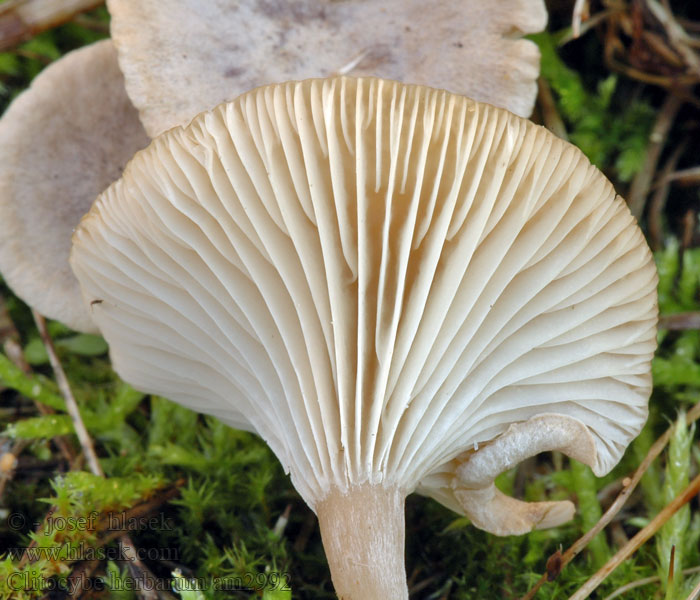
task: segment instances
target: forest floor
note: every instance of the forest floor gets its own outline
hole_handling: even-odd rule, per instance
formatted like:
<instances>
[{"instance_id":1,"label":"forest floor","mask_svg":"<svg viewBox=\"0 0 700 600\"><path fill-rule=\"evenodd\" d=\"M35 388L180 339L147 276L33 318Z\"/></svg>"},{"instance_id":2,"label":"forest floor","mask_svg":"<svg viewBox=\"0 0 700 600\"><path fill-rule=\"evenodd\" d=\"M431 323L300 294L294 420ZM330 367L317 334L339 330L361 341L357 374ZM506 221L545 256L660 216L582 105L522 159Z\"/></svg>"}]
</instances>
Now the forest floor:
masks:
<instances>
[{"instance_id":1,"label":"forest floor","mask_svg":"<svg viewBox=\"0 0 700 600\"><path fill-rule=\"evenodd\" d=\"M694 423L700 412L700 14L696 5L652 0L593 2L576 39L572 30L573 1L551 0L548 32L533 36L542 53L542 75L534 119L581 148L613 183L638 219L656 258L659 275L660 324L649 421L616 468L600 480L585 466L557 454L537 456L499 478L500 488L525 500L573 499L578 507L576 519L562 527L499 539L474 528L467 521L427 498L411 495L407 502L407 568L411 598L433 600L512 598L562 599L589 590L594 598L697 600L700 589L699 435ZM71 597L133 599L150 597L128 584L137 576L201 581L201 589L161 590L154 596L198 600L205 598L335 598L315 517L292 486L274 455L258 437L232 429L163 399L138 393L119 380L111 369L103 339L73 332L56 321L47 326L106 477L89 473L64 396L50 363L50 355L30 311L0 280L0 457L0 598L35 599ZM106 9L98 8L0 52L0 114L42 68L69 51L109 35ZM32 590L25 582L50 577L54 590ZM117 514L129 528L126 541L108 519ZM134 562L124 555L130 542L142 560ZM592 578L602 568L607 575L595 592ZM591 539L570 548L586 533Z\"/></svg>"}]
</instances>

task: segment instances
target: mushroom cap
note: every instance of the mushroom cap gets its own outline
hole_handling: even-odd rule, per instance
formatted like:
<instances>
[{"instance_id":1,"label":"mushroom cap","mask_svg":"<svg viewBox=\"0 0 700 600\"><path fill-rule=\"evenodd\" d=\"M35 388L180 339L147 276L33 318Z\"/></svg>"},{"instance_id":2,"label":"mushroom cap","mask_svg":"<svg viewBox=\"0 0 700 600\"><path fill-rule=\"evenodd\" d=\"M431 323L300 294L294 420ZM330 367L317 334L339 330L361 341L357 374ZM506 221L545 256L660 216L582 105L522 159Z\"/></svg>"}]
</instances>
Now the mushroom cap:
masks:
<instances>
[{"instance_id":1,"label":"mushroom cap","mask_svg":"<svg viewBox=\"0 0 700 600\"><path fill-rule=\"evenodd\" d=\"M196 117L188 127L170 130L133 158L121 178L101 195L75 232L71 261L88 305L95 297L94 318L110 345L113 364L123 378L139 388L260 433L292 475L296 487L312 507L332 488L365 484L390 485L409 492L444 465L490 440L523 438L523 428L507 434L511 424L552 413L580 423L596 450L584 453L598 474L610 470L647 418L651 358L656 345L656 272L648 246L624 202L578 149L543 129L506 111L442 91L378 79L338 77L262 87ZM480 481L493 467L457 468L464 481Z\"/></svg>"},{"instance_id":2,"label":"mushroom cap","mask_svg":"<svg viewBox=\"0 0 700 600\"><path fill-rule=\"evenodd\" d=\"M145 147L149 140L125 91L113 44L106 40L70 53L46 68L33 82L30 88L15 99L0 120L0 271L8 284L18 296L41 313L82 331L96 331L88 310L83 304L79 286L68 264L73 229L101 191L120 176L125 164L137 150Z\"/></svg>"},{"instance_id":3,"label":"mushroom cap","mask_svg":"<svg viewBox=\"0 0 700 600\"><path fill-rule=\"evenodd\" d=\"M529 117L536 97L536 79L539 73L539 52L534 43L517 37L544 29L547 15L543 0L462 0L458 2L415 0L296 0L292 2L276 0L207 0L108 0L112 33L129 94L152 138L174 126L187 124L193 116L263 84L340 74L369 75L445 88Z\"/></svg>"}]
</instances>

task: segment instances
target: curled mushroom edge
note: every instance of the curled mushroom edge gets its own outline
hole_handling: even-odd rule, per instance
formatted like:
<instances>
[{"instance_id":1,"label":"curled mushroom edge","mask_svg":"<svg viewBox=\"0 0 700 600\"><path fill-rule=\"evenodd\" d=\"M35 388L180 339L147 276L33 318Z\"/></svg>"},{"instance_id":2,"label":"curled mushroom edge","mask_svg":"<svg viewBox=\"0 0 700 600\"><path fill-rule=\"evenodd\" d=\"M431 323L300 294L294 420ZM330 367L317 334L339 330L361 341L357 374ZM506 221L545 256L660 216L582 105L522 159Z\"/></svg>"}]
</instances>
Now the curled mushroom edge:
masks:
<instances>
[{"instance_id":1,"label":"curled mushroom edge","mask_svg":"<svg viewBox=\"0 0 700 600\"><path fill-rule=\"evenodd\" d=\"M533 530L559 526L575 517L575 505L569 501L526 502L507 496L496 487L495 481L498 476L526 459L547 451L558 451L571 458L590 466L598 477L604 474L596 463L597 453L594 437L587 426L576 418L561 414L543 413L521 422L512 423L504 433L490 441L464 452L424 479L417 489L418 493L432 497L454 511L467 516L475 527L500 536L525 534Z\"/></svg>"}]
</instances>

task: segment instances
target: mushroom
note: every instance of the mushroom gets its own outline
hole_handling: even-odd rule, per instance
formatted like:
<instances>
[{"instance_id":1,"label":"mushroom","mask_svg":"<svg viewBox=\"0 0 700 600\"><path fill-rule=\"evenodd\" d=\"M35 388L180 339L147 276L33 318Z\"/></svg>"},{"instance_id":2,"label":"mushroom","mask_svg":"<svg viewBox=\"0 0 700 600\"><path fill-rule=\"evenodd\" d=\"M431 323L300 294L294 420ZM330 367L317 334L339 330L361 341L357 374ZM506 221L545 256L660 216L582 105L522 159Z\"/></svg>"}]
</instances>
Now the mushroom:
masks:
<instances>
[{"instance_id":1,"label":"mushroom","mask_svg":"<svg viewBox=\"0 0 700 600\"><path fill-rule=\"evenodd\" d=\"M557 448L592 466L598 475L610 470L646 420L657 314L654 263L638 226L610 184L576 148L512 113L443 91L371 78L334 78L265 86L197 116L188 127L169 130L131 160L122 177L101 195L74 233L71 263L87 304L100 297L93 316L109 344L115 370L131 384L260 434L275 452L305 501L317 513L334 584L339 597L366 600L408 597L404 565L404 497L417 488L468 514L481 526L502 534L559 522L572 514L568 503L536 507L528 521L527 504L504 498L490 486L496 474L525 455Z\"/></svg>"},{"instance_id":2,"label":"mushroom","mask_svg":"<svg viewBox=\"0 0 700 600\"><path fill-rule=\"evenodd\" d=\"M462 0L458 2L415 0L297 0L290 2L275 0L211 0L205 3L200 0L108 0L111 28L130 97L139 110L145 128L152 137L176 125L186 124L194 115L256 87L273 82L341 74L370 75L445 88L529 117L534 105L540 53L534 43L518 38L524 34L540 32L548 19L543 0Z\"/></svg>"},{"instance_id":3,"label":"mushroom","mask_svg":"<svg viewBox=\"0 0 700 600\"><path fill-rule=\"evenodd\" d=\"M546 16L543 0L508 0L495 5L469 0L458 10L450 3L436 2L426 23L424 2L392 0L388 3L304 0L278 4L248 0L233 5L219 0L204 4L192 1L125 2L114 0L112 28L130 82L129 89L139 104L148 131L154 135L229 97L275 79L294 79L322 75L343 68L357 72L409 78L441 86L456 85L458 90L526 115L532 110L540 55L532 42L513 39L513 32L536 32L544 27ZM77 285L67 265L69 233L100 191L120 175L123 164L149 142L127 97L111 43L102 42L57 61L13 105L0 122L0 270L16 293L40 312L78 330L96 332L91 315L80 303ZM238 46L231 45L231 29L237 30ZM275 52L275 61L266 60L268 52ZM414 26L419 15L421 27Z\"/></svg>"},{"instance_id":4,"label":"mushroom","mask_svg":"<svg viewBox=\"0 0 700 600\"><path fill-rule=\"evenodd\" d=\"M0 272L17 295L40 312L81 331L96 331L88 309L83 305L78 284L68 264L71 233L100 192L119 177L128 159L149 141L126 94L114 47L110 41L103 41L73 52L46 68L34 81L31 87L14 101L0 120Z\"/></svg>"}]
</instances>

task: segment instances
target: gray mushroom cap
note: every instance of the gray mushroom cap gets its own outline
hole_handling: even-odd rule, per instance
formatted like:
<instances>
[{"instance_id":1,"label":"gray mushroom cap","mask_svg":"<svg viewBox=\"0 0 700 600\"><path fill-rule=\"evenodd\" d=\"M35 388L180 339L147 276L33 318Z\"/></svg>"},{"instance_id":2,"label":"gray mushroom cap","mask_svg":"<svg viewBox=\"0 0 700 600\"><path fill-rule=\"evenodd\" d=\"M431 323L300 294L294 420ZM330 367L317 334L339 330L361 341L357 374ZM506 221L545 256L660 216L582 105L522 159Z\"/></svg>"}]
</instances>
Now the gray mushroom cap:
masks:
<instances>
[{"instance_id":1,"label":"gray mushroom cap","mask_svg":"<svg viewBox=\"0 0 700 600\"><path fill-rule=\"evenodd\" d=\"M126 94L112 41L102 41L71 53L47 67L11 105L0 120L0 273L18 296L41 313L82 331L96 331L89 309L83 303L78 284L68 263L72 231L99 193L119 177L128 159L149 141Z\"/></svg>"},{"instance_id":2,"label":"gray mushroom cap","mask_svg":"<svg viewBox=\"0 0 700 600\"><path fill-rule=\"evenodd\" d=\"M530 116L535 98L540 54L535 44L519 37L543 30L547 15L543 0L460 0L449 2L438 0L298 0L290 1L272 0L138 0L108 0L112 33L130 97L139 111L146 129L152 137L175 126L188 123L194 115L259 86L275 82L341 74L370 75L442 88L508 109L523 116Z\"/></svg>"}]
</instances>

